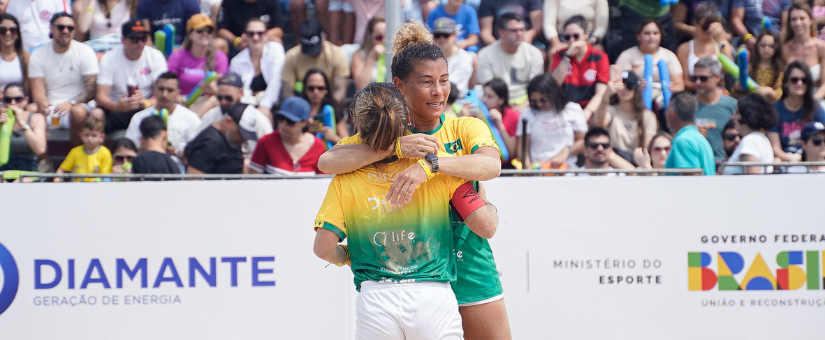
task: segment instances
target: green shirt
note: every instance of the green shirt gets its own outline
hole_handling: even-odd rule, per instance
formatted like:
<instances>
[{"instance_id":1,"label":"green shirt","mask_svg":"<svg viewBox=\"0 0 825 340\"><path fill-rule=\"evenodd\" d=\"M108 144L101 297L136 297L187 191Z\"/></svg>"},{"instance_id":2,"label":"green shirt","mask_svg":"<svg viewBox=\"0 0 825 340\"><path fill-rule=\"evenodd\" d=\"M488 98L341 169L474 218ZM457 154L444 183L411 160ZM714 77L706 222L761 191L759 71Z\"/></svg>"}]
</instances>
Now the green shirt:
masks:
<instances>
[{"instance_id":1,"label":"green shirt","mask_svg":"<svg viewBox=\"0 0 825 340\"><path fill-rule=\"evenodd\" d=\"M661 7L658 0L620 0L620 7L626 7L636 12L642 16L648 18L652 18L657 19L662 17L666 15L670 10L670 6Z\"/></svg>"},{"instance_id":2,"label":"green shirt","mask_svg":"<svg viewBox=\"0 0 825 340\"><path fill-rule=\"evenodd\" d=\"M665 169L684 168L700 168L704 169L704 175L715 175L715 167L716 165L712 149L707 139L698 131L697 127L693 125L689 125L684 127L678 131L672 142L672 148L665 165Z\"/></svg>"},{"instance_id":3,"label":"green shirt","mask_svg":"<svg viewBox=\"0 0 825 340\"><path fill-rule=\"evenodd\" d=\"M698 109L695 118L706 118L716 124L716 128L711 128L707 130L707 139L713 150L716 161L722 161L726 159L726 154L722 140L723 127L728 123L737 105L737 100L723 94L717 103L710 105L703 104L699 101Z\"/></svg>"}]
</instances>

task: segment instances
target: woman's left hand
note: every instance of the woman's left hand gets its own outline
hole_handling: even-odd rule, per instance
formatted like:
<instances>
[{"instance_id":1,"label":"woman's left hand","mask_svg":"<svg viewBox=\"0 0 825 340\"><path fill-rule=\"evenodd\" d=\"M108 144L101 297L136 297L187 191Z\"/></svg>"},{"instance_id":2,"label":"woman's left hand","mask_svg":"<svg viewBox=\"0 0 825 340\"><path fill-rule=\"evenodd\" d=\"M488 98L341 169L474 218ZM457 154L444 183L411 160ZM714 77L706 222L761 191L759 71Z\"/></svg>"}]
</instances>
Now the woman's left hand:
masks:
<instances>
[{"instance_id":1,"label":"woman's left hand","mask_svg":"<svg viewBox=\"0 0 825 340\"><path fill-rule=\"evenodd\" d=\"M337 136L334 132L331 127L325 126L321 129L321 131L325 140L329 141L333 141Z\"/></svg>"},{"instance_id":2,"label":"woman's left hand","mask_svg":"<svg viewBox=\"0 0 825 340\"><path fill-rule=\"evenodd\" d=\"M217 82L215 81L208 83L201 81L199 84L204 94L209 95L215 95L217 92Z\"/></svg>"},{"instance_id":3,"label":"woman's left hand","mask_svg":"<svg viewBox=\"0 0 825 340\"><path fill-rule=\"evenodd\" d=\"M391 186L385 199L393 206L400 207L404 204L410 202L415 191L420 184L427 180L427 176L423 168L417 163L415 163L402 172L398 176Z\"/></svg>"}]
</instances>

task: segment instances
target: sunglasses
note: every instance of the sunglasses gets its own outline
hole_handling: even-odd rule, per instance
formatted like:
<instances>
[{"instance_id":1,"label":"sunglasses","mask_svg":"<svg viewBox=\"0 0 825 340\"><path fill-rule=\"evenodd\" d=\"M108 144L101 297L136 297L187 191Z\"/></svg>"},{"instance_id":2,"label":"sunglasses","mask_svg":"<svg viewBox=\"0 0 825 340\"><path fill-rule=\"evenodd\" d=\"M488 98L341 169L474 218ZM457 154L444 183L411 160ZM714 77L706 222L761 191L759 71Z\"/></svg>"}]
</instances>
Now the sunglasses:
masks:
<instances>
[{"instance_id":1,"label":"sunglasses","mask_svg":"<svg viewBox=\"0 0 825 340\"><path fill-rule=\"evenodd\" d=\"M68 32L72 32L75 28L75 26L69 25L55 25L56 29L61 32L65 30L68 30Z\"/></svg>"},{"instance_id":2,"label":"sunglasses","mask_svg":"<svg viewBox=\"0 0 825 340\"><path fill-rule=\"evenodd\" d=\"M122 161L132 162L136 156L137 155L128 155L120 154L116 154L114 155L113 156L114 160L118 162L124 162Z\"/></svg>"},{"instance_id":3,"label":"sunglasses","mask_svg":"<svg viewBox=\"0 0 825 340\"><path fill-rule=\"evenodd\" d=\"M758 47L763 48L769 48L774 49L776 48L776 44L760 43L759 42Z\"/></svg>"},{"instance_id":4,"label":"sunglasses","mask_svg":"<svg viewBox=\"0 0 825 340\"><path fill-rule=\"evenodd\" d=\"M6 35L8 31L9 32L13 35L15 35L19 33L19 29L16 27L0 27L0 35Z\"/></svg>"},{"instance_id":5,"label":"sunglasses","mask_svg":"<svg viewBox=\"0 0 825 340\"><path fill-rule=\"evenodd\" d=\"M789 80L790 83L795 84L806 84L807 82L807 77L791 77Z\"/></svg>"},{"instance_id":6,"label":"sunglasses","mask_svg":"<svg viewBox=\"0 0 825 340\"><path fill-rule=\"evenodd\" d=\"M251 31L245 31L244 34L245 35L251 38L256 36L257 35L259 37L263 37L266 32L264 31L257 31L259 32Z\"/></svg>"},{"instance_id":7,"label":"sunglasses","mask_svg":"<svg viewBox=\"0 0 825 340\"><path fill-rule=\"evenodd\" d=\"M544 104L545 104L549 103L549 99L545 97L543 97L537 100L537 99L530 98L529 101L532 106L538 106L539 103Z\"/></svg>"},{"instance_id":8,"label":"sunglasses","mask_svg":"<svg viewBox=\"0 0 825 340\"><path fill-rule=\"evenodd\" d=\"M13 104L23 102L25 98L24 96L12 97L4 96L3 101L8 104Z\"/></svg>"},{"instance_id":9,"label":"sunglasses","mask_svg":"<svg viewBox=\"0 0 825 340\"><path fill-rule=\"evenodd\" d=\"M690 80L691 82L695 82L698 80L699 80L703 83L707 82L711 77L712 76L690 76Z\"/></svg>"},{"instance_id":10,"label":"sunglasses","mask_svg":"<svg viewBox=\"0 0 825 340\"><path fill-rule=\"evenodd\" d=\"M231 96L229 95L223 96L225 95L215 95L216 99L220 102L226 101L229 102L233 102L234 100L235 99Z\"/></svg>"},{"instance_id":11,"label":"sunglasses","mask_svg":"<svg viewBox=\"0 0 825 340\"><path fill-rule=\"evenodd\" d=\"M384 35L375 35L377 36L373 36L373 39L380 41L383 41L385 37Z\"/></svg>"},{"instance_id":12,"label":"sunglasses","mask_svg":"<svg viewBox=\"0 0 825 340\"><path fill-rule=\"evenodd\" d=\"M147 42L148 40L148 36L144 35L145 36L131 37L129 38L131 42L131 43L135 44L141 42Z\"/></svg>"},{"instance_id":13,"label":"sunglasses","mask_svg":"<svg viewBox=\"0 0 825 340\"><path fill-rule=\"evenodd\" d=\"M825 144L825 139L819 138L815 138L810 140L810 142L814 144L816 146L821 146L824 142Z\"/></svg>"},{"instance_id":14,"label":"sunglasses","mask_svg":"<svg viewBox=\"0 0 825 340\"><path fill-rule=\"evenodd\" d=\"M741 134L725 134L724 136L725 140L730 141L735 141L738 137L741 141L742 136Z\"/></svg>"},{"instance_id":15,"label":"sunglasses","mask_svg":"<svg viewBox=\"0 0 825 340\"><path fill-rule=\"evenodd\" d=\"M308 86L307 89L308 92L313 92L317 91L321 92L326 91L326 87L324 86Z\"/></svg>"},{"instance_id":16,"label":"sunglasses","mask_svg":"<svg viewBox=\"0 0 825 340\"><path fill-rule=\"evenodd\" d=\"M667 147L653 147L652 150L653 153L660 153L663 151L670 153L671 147L669 146Z\"/></svg>"},{"instance_id":17,"label":"sunglasses","mask_svg":"<svg viewBox=\"0 0 825 340\"><path fill-rule=\"evenodd\" d=\"M433 36L436 39L444 38L448 38L451 34L443 33L434 33Z\"/></svg>"},{"instance_id":18,"label":"sunglasses","mask_svg":"<svg viewBox=\"0 0 825 340\"><path fill-rule=\"evenodd\" d=\"M279 123L285 123L289 126L294 126L296 123L283 116L278 116L277 119Z\"/></svg>"},{"instance_id":19,"label":"sunglasses","mask_svg":"<svg viewBox=\"0 0 825 340\"><path fill-rule=\"evenodd\" d=\"M581 35L580 34L576 34L568 35L566 34L563 36L566 41L570 41L577 40L579 39Z\"/></svg>"},{"instance_id":20,"label":"sunglasses","mask_svg":"<svg viewBox=\"0 0 825 340\"><path fill-rule=\"evenodd\" d=\"M200 34L205 33L211 34L213 31L212 27L202 27L204 28L197 29L196 32Z\"/></svg>"},{"instance_id":21,"label":"sunglasses","mask_svg":"<svg viewBox=\"0 0 825 340\"><path fill-rule=\"evenodd\" d=\"M603 149L607 149L611 147L611 144L609 143L599 143L591 142L593 143L588 143L588 145L587 146L592 149L598 149L600 145Z\"/></svg>"}]
</instances>

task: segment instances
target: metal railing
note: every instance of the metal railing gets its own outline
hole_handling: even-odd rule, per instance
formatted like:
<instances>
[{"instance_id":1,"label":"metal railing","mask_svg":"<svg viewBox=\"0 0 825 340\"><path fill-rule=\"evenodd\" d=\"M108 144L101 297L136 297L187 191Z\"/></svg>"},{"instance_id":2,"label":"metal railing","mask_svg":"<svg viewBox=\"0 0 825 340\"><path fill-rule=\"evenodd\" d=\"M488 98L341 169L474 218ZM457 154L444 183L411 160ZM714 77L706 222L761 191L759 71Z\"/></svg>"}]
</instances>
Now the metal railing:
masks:
<instances>
[{"instance_id":1,"label":"metal railing","mask_svg":"<svg viewBox=\"0 0 825 340\"><path fill-rule=\"evenodd\" d=\"M191 174L73 174L67 173L63 174L47 173L25 173L19 175L20 182L24 182L26 178L36 178L40 179L55 178L60 178L65 181L72 182L76 179L84 180L87 179L99 179L99 181L142 181L146 180L157 181L167 181L190 180L198 179L203 180L271 180L298 179L323 178L332 178L332 175L298 175L292 176L264 174L201 174L197 175ZM0 173L0 181L5 181L2 171Z\"/></svg>"},{"instance_id":2,"label":"metal railing","mask_svg":"<svg viewBox=\"0 0 825 340\"><path fill-rule=\"evenodd\" d=\"M540 169L518 170L506 169L501 171L501 176L530 176L553 175L558 175L562 176L568 174L588 174L592 175L603 174L629 174L638 175L667 174L688 175L703 174L704 170L700 168L689 168L687 169Z\"/></svg>"},{"instance_id":3,"label":"metal railing","mask_svg":"<svg viewBox=\"0 0 825 340\"><path fill-rule=\"evenodd\" d=\"M743 173L746 172L745 168L749 166L761 166L764 174L767 174L767 166L773 166L773 174L781 174L785 173L785 169L789 167L798 166L805 167L810 174L811 170L810 167L815 166L825 166L825 162L722 162L719 166L719 172L724 174L724 167L742 167Z\"/></svg>"}]
</instances>

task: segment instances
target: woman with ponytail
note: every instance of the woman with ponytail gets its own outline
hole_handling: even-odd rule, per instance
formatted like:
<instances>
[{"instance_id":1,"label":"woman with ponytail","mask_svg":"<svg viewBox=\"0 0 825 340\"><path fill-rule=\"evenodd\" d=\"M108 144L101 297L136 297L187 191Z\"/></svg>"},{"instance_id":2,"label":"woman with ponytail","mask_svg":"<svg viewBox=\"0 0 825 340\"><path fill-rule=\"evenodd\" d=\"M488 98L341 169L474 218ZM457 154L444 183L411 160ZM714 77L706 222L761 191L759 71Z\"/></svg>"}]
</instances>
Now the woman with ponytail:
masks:
<instances>
[{"instance_id":1,"label":"woman with ponytail","mask_svg":"<svg viewBox=\"0 0 825 340\"><path fill-rule=\"evenodd\" d=\"M463 339L462 322L456 297L449 283L455 281L453 250L453 222L450 204L454 205L458 213L473 232L488 238L494 234L498 221L494 206L487 201L482 186L477 193L471 182L451 176L435 176L430 173L438 171L438 164L412 158L400 158L383 150L391 149L407 131L408 109L405 97L390 83L371 83L356 94L352 107L353 119L364 147L385 157L351 173L335 175L314 223L316 234L313 250L317 257L339 266L350 265L355 278L355 286L360 293L356 300L356 339ZM409 166L425 170L431 178L419 188L419 192L403 209L384 200L392 184ZM348 244L338 244L346 238Z\"/></svg>"},{"instance_id":2,"label":"woman with ponytail","mask_svg":"<svg viewBox=\"0 0 825 340\"><path fill-rule=\"evenodd\" d=\"M405 99L410 111L406 118L407 134L388 147L376 149L367 146L360 135L346 138L319 158L319 169L326 173L339 174L348 173L393 155L401 158L422 159L424 163L437 167L438 173L473 181L484 181L498 177L501 167L499 150L486 125L480 120L473 117L454 118L443 114L450 90L447 61L440 47L433 43L432 36L426 27L409 21L399 28L393 42L394 57L391 67L393 82ZM476 339L510 339L510 330L502 297L503 291L489 244L484 238L466 229L456 235L466 235L456 240L457 248L463 255L463 261L457 264L458 271L457 280L453 287L458 302L466 338ZM415 199L412 193L430 177L423 167L415 163L397 175L386 196L387 203L399 207Z\"/></svg>"}]
</instances>

